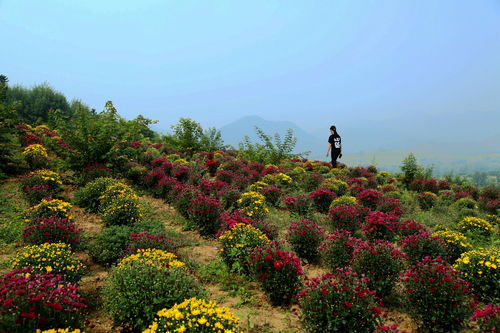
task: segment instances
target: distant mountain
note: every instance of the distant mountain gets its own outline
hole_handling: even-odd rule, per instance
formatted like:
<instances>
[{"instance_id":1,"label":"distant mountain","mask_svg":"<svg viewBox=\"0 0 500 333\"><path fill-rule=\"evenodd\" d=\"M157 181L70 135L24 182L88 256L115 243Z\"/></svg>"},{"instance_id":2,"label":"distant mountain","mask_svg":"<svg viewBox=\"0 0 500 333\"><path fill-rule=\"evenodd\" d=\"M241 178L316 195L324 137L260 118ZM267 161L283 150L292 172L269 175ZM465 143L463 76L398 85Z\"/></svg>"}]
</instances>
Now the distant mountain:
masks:
<instances>
[{"instance_id":1,"label":"distant mountain","mask_svg":"<svg viewBox=\"0 0 500 333\"><path fill-rule=\"evenodd\" d=\"M225 143L231 145L237 149L240 142L242 142L245 136L248 136L253 143L261 143L255 131L255 126L259 127L267 134L273 136L277 132L283 138L287 130L292 128L294 135L297 139L297 143L294 152L299 153L308 151L312 152L307 157L311 159L319 159L322 151L326 152L327 146L326 142L328 133L326 133L325 138L321 139L309 133L294 123L289 121L272 121L266 120L258 116L253 115L242 118L220 128L221 133Z\"/></svg>"}]
</instances>

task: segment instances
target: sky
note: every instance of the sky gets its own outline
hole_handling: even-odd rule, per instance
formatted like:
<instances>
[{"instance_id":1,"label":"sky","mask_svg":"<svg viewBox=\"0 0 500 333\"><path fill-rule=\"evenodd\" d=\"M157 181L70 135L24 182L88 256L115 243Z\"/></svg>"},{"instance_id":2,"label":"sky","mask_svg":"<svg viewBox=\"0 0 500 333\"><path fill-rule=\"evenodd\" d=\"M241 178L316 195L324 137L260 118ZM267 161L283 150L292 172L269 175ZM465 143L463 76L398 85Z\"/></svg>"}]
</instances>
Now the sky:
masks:
<instances>
[{"instance_id":1,"label":"sky","mask_svg":"<svg viewBox=\"0 0 500 333\"><path fill-rule=\"evenodd\" d=\"M248 115L257 115L269 120L285 120L293 122L311 133L324 133L332 123L345 132L368 133L391 133L383 140L394 140L395 135L419 142L466 140L486 140L499 134L500 114L500 0L427 0L419 1L385 0L252 0L146 0L136 1L0 0L0 73L8 76L11 84L31 85L46 82L71 99L77 98L97 110L102 110L106 101L111 99L122 116L130 119L140 114L160 121L158 128L165 129L182 117L190 117L204 126L220 127Z\"/></svg>"}]
</instances>

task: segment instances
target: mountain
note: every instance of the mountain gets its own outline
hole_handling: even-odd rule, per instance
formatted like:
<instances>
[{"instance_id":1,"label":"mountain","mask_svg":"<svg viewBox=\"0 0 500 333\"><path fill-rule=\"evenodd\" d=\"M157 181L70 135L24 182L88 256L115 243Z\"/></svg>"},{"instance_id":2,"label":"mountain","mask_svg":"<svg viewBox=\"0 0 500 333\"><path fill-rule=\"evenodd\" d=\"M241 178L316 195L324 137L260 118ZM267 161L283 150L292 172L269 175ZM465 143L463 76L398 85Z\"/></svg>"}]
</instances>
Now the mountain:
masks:
<instances>
[{"instance_id":1,"label":"mountain","mask_svg":"<svg viewBox=\"0 0 500 333\"><path fill-rule=\"evenodd\" d=\"M267 134L273 136L277 132L283 138L288 129L292 129L297 140L294 153L300 153L309 151L310 153L307 157L311 159L320 159L322 155L321 152L326 153L327 145L326 141L329 134L326 130L325 138L320 138L304 130L295 123L288 121L272 121L266 120L258 116L253 115L242 118L220 128L221 133L225 143L237 148L246 135L254 143L261 143L255 131L255 126L259 127Z\"/></svg>"}]
</instances>

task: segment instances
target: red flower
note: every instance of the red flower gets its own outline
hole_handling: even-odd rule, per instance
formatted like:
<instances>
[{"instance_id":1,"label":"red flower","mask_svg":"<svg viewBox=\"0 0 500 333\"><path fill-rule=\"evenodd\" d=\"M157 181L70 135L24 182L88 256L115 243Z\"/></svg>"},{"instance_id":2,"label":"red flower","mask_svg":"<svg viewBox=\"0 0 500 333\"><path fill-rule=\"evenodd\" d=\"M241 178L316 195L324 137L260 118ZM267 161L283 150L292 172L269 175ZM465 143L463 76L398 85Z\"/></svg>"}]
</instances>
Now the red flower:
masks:
<instances>
[{"instance_id":1,"label":"red flower","mask_svg":"<svg viewBox=\"0 0 500 333\"><path fill-rule=\"evenodd\" d=\"M283 263L280 261L275 261L273 265L276 270L280 270L283 266Z\"/></svg>"}]
</instances>

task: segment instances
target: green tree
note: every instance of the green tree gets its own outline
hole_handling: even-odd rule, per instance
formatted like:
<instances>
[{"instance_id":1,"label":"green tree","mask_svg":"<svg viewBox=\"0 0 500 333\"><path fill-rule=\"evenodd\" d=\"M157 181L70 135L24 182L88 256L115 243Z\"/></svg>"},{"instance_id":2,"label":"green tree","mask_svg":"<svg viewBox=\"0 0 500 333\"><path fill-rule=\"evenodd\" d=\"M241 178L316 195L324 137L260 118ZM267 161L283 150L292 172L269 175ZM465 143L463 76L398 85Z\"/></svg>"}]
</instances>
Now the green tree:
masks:
<instances>
[{"instance_id":1,"label":"green tree","mask_svg":"<svg viewBox=\"0 0 500 333\"><path fill-rule=\"evenodd\" d=\"M409 154L402 162L402 166L401 164L400 168L404 174L404 177L403 182L407 185L408 185L422 173L422 168L418 165L417 160L413 153L409 153Z\"/></svg>"},{"instance_id":2,"label":"green tree","mask_svg":"<svg viewBox=\"0 0 500 333\"><path fill-rule=\"evenodd\" d=\"M214 127L210 127L204 131L200 142L201 150L206 151L213 152L221 150L228 148L228 146L224 144L222 137L221 132Z\"/></svg>"},{"instance_id":3,"label":"green tree","mask_svg":"<svg viewBox=\"0 0 500 333\"><path fill-rule=\"evenodd\" d=\"M239 143L240 153L240 157L267 164L268 163L277 164L285 159L300 157L309 154L306 152L296 154L292 153L296 145L297 139L294 135L293 129L288 129L283 139L279 133L275 133L273 137L267 134L259 127L255 126L256 133L261 141L261 143L252 143L249 137L245 136L243 141Z\"/></svg>"}]
</instances>

